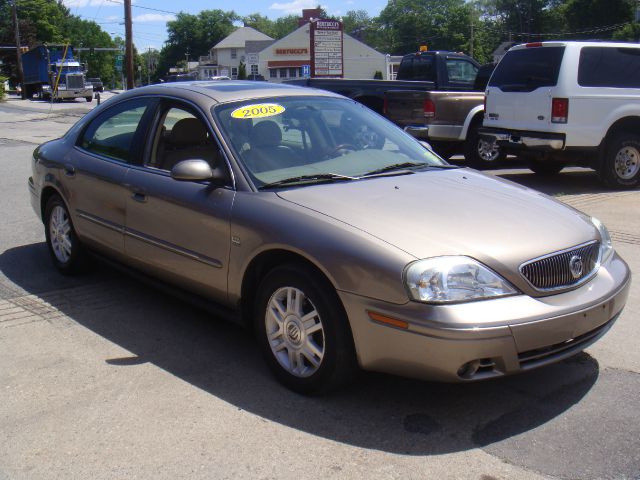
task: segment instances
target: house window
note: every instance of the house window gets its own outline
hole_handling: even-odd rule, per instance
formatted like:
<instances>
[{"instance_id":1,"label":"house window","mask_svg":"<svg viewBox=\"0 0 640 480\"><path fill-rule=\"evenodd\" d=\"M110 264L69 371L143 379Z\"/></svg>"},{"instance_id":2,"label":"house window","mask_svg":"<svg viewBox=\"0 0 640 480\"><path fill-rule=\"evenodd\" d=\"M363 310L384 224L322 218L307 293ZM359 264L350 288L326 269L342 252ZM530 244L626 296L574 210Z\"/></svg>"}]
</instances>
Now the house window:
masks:
<instances>
[{"instance_id":1,"label":"house window","mask_svg":"<svg viewBox=\"0 0 640 480\"><path fill-rule=\"evenodd\" d=\"M297 76L298 68L289 68L289 77L294 78L298 77Z\"/></svg>"},{"instance_id":2,"label":"house window","mask_svg":"<svg viewBox=\"0 0 640 480\"><path fill-rule=\"evenodd\" d=\"M230 50L231 59L236 59L237 57L237 49L234 48Z\"/></svg>"},{"instance_id":3,"label":"house window","mask_svg":"<svg viewBox=\"0 0 640 480\"><path fill-rule=\"evenodd\" d=\"M233 79L237 78L238 72L238 68L236 67L232 67L231 70L231 74Z\"/></svg>"},{"instance_id":4,"label":"house window","mask_svg":"<svg viewBox=\"0 0 640 480\"><path fill-rule=\"evenodd\" d=\"M254 64L253 63L250 67L250 73L253 75L258 75L258 65Z\"/></svg>"},{"instance_id":5,"label":"house window","mask_svg":"<svg viewBox=\"0 0 640 480\"><path fill-rule=\"evenodd\" d=\"M269 70L270 74L270 78L277 78L277 69L273 69L273 68Z\"/></svg>"},{"instance_id":6,"label":"house window","mask_svg":"<svg viewBox=\"0 0 640 480\"><path fill-rule=\"evenodd\" d=\"M280 68L280 78L287 78L288 70L287 68Z\"/></svg>"}]
</instances>

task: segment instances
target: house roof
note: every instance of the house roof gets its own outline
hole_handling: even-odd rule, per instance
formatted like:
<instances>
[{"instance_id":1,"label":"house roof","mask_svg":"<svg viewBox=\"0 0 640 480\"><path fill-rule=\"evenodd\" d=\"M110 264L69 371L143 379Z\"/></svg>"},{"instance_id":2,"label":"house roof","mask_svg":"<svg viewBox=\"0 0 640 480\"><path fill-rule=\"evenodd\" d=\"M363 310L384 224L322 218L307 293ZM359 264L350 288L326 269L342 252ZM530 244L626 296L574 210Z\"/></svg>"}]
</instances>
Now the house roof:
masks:
<instances>
[{"instance_id":1,"label":"house roof","mask_svg":"<svg viewBox=\"0 0 640 480\"><path fill-rule=\"evenodd\" d=\"M256 40L273 40L272 38L250 27L240 27L213 47L213 49L228 48L245 48L245 41Z\"/></svg>"}]
</instances>

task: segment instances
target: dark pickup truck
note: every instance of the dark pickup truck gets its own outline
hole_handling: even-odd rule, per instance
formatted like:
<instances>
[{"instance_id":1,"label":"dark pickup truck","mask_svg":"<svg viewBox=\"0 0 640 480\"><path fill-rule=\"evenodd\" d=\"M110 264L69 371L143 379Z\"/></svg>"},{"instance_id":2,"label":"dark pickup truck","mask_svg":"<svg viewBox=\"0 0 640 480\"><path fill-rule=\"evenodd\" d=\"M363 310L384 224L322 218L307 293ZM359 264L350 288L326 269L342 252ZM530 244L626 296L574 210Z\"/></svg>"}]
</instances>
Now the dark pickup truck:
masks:
<instances>
[{"instance_id":1,"label":"dark pickup truck","mask_svg":"<svg viewBox=\"0 0 640 480\"><path fill-rule=\"evenodd\" d=\"M331 91L353 99L379 113L383 114L417 138L427 141L445 158L457 153L463 153L474 166L482 166L499 159L501 155L496 145L491 145L477 136L477 129L482 125L484 90L488 76L485 71L488 67L482 67L472 58L464 54L444 51L427 51L405 55L400 64L396 80L325 79L321 78L293 80L284 83L312 87Z\"/></svg>"}]
</instances>

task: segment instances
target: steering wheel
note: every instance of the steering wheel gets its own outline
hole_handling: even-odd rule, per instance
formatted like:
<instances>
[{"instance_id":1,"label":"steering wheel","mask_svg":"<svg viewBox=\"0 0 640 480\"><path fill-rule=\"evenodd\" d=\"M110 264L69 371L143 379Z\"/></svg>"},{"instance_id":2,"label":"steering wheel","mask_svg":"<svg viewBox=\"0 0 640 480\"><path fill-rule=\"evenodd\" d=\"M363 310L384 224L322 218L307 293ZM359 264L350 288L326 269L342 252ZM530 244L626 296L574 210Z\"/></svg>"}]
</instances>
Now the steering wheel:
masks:
<instances>
[{"instance_id":1,"label":"steering wheel","mask_svg":"<svg viewBox=\"0 0 640 480\"><path fill-rule=\"evenodd\" d=\"M343 150L349 150L354 151L359 150L354 145L346 143L343 143L338 145L329 152L326 156L329 157L337 157L339 152Z\"/></svg>"}]
</instances>

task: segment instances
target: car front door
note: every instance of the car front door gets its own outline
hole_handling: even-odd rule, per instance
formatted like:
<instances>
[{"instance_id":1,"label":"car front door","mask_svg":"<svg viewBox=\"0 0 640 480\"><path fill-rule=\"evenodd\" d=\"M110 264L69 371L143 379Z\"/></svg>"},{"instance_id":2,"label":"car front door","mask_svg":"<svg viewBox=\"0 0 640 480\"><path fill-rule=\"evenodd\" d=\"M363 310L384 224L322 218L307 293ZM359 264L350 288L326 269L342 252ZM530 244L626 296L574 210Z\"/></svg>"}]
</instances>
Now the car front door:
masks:
<instances>
[{"instance_id":1,"label":"car front door","mask_svg":"<svg viewBox=\"0 0 640 480\"><path fill-rule=\"evenodd\" d=\"M124 239L125 209L127 190L124 185L126 174L131 164L139 160L142 150L138 148L144 135L146 122L145 117L153 100L149 98L140 98L119 103L108 109L91 121L80 136L72 154L65 160L64 173L71 193L70 203L76 229L83 240L100 249L119 256L124 253Z\"/></svg>"},{"instance_id":2,"label":"car front door","mask_svg":"<svg viewBox=\"0 0 640 480\"><path fill-rule=\"evenodd\" d=\"M171 168L184 159L204 159L213 167L221 167L228 173L228 166L218 143L207 123L194 108L171 101L162 103L156 116L156 123L150 139L144 164L132 168L127 172L126 181L130 189L126 201L126 225L125 246L126 254L142 268L166 280L220 301L226 301L228 263L230 244L230 216L235 193L229 173L226 185L214 185L210 182L178 181L170 176Z\"/></svg>"}]
</instances>

